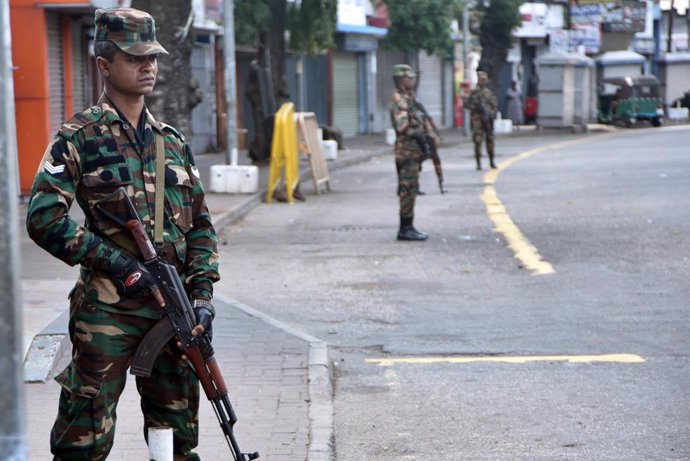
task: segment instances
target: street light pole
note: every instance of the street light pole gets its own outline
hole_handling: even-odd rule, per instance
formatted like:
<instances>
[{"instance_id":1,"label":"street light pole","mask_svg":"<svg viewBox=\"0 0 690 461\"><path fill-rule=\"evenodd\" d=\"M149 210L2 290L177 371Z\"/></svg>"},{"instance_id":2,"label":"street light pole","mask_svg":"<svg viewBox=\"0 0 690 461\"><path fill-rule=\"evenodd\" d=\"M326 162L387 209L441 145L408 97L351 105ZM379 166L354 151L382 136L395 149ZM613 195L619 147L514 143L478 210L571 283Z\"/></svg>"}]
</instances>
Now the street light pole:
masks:
<instances>
[{"instance_id":1,"label":"street light pole","mask_svg":"<svg viewBox=\"0 0 690 461\"><path fill-rule=\"evenodd\" d=\"M226 104L227 124L227 142L226 163L236 166L238 162L237 121L236 73L235 48L234 7L234 0L224 0L224 58L225 64L224 75Z\"/></svg>"},{"instance_id":2,"label":"street light pole","mask_svg":"<svg viewBox=\"0 0 690 461\"><path fill-rule=\"evenodd\" d=\"M468 67L468 59L469 19L469 1L465 0L463 3L463 16L462 20L463 36L463 80L466 82L470 80L470 73ZM466 109L463 100L463 127L465 136L469 136L470 127L469 120L469 111Z\"/></svg>"},{"instance_id":3,"label":"street light pole","mask_svg":"<svg viewBox=\"0 0 690 461\"><path fill-rule=\"evenodd\" d=\"M0 315L3 320L0 324L0 403L0 451L4 459L23 461L27 459L23 389L22 385L23 377L21 311L21 294L19 286L19 261L17 170L16 132L11 50L10 20L8 2L2 1L0 5L0 170L4 175L4 180L0 182L0 200L4 204L0 209L0 289L4 301L0 306Z\"/></svg>"}]
</instances>

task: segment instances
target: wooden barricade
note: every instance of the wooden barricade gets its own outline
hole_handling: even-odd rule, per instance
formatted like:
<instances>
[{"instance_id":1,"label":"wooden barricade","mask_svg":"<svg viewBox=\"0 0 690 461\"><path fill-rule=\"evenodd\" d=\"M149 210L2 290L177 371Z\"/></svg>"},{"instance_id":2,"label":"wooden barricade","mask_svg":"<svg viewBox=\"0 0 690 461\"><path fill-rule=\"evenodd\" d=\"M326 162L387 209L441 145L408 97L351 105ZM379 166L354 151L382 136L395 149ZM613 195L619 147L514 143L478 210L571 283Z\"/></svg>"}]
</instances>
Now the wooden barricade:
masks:
<instances>
[{"instance_id":1,"label":"wooden barricade","mask_svg":"<svg viewBox=\"0 0 690 461\"><path fill-rule=\"evenodd\" d=\"M294 192L299 180L298 148L295 121L294 103L284 103L276 113L275 117L269 176L265 201L268 203L272 202L274 192L282 180L286 186L287 200L289 204L294 202Z\"/></svg>"},{"instance_id":2,"label":"wooden barricade","mask_svg":"<svg viewBox=\"0 0 690 461\"><path fill-rule=\"evenodd\" d=\"M306 154L309 160L310 168L316 194L321 194L321 185L325 184L327 191L330 191L330 179L321 141L318 135L318 125L316 115L312 112L299 112L297 116L298 137L300 150Z\"/></svg>"}]
</instances>

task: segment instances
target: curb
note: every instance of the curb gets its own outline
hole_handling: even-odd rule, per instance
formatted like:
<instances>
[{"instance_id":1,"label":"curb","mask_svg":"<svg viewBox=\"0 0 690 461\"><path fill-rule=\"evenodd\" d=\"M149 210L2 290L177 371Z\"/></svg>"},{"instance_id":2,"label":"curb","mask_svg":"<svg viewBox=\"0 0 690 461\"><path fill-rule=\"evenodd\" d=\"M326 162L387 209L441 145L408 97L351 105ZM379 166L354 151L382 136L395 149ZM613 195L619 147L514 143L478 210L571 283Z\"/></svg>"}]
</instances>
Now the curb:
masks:
<instances>
[{"instance_id":1,"label":"curb","mask_svg":"<svg viewBox=\"0 0 690 461\"><path fill-rule=\"evenodd\" d=\"M51 379L57 370L56 369L64 357L69 354L71 346L71 342L67 333L68 327L68 320L69 314L67 310L54 320L39 333L34 336L32 340L23 362L24 374L24 383L44 383Z\"/></svg>"},{"instance_id":2,"label":"curb","mask_svg":"<svg viewBox=\"0 0 690 461\"><path fill-rule=\"evenodd\" d=\"M334 451L333 416L333 388L332 361L329 355L327 343L288 325L262 312L243 304L236 300L217 293L214 297L252 317L256 318L273 327L281 330L304 341L309 344L308 377L309 409L308 414L310 422L309 435L309 443L307 457L307 461L333 461Z\"/></svg>"}]
</instances>

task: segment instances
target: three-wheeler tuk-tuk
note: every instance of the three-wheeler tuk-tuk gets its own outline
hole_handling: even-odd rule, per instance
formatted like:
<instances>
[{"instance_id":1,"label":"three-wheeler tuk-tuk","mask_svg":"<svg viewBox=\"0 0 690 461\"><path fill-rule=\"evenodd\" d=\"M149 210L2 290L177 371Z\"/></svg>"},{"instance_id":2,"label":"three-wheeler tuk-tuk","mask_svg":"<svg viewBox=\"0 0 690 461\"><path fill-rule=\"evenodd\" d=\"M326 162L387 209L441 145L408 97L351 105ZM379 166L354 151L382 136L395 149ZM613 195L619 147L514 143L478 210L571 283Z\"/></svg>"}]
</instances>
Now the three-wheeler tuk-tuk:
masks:
<instances>
[{"instance_id":1,"label":"three-wheeler tuk-tuk","mask_svg":"<svg viewBox=\"0 0 690 461\"><path fill-rule=\"evenodd\" d=\"M627 128L641 121L649 121L652 125L657 127L661 125L664 114L659 89L659 82L656 77L649 75L639 76L615 77L602 79L598 86L598 119L600 123L623 123Z\"/></svg>"}]
</instances>

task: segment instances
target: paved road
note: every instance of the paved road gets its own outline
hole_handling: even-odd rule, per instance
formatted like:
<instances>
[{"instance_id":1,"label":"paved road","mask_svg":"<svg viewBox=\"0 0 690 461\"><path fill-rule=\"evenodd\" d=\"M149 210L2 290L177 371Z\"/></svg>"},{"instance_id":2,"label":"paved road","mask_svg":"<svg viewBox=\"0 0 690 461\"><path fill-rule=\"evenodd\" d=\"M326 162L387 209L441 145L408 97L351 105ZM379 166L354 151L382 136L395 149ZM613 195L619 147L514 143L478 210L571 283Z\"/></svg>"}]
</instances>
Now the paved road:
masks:
<instances>
[{"instance_id":1,"label":"paved road","mask_svg":"<svg viewBox=\"0 0 690 461\"><path fill-rule=\"evenodd\" d=\"M572 459L661 460L690 458L690 395L688 391L690 236L690 132L685 126L656 129L637 129L585 137L570 135L501 139L498 146L499 172L476 172L467 145L442 150L448 191L443 197L437 191L431 166L425 167L421 184L428 194L418 199L416 225L432 235L427 243L396 243L397 205L393 159L385 155L338 173L331 186L334 192L292 205L263 205L222 233L225 286L239 300L329 343L336 362L335 438L337 461L437 459L441 460ZM553 269L542 274L532 263L545 262Z\"/></svg>"}]
</instances>

